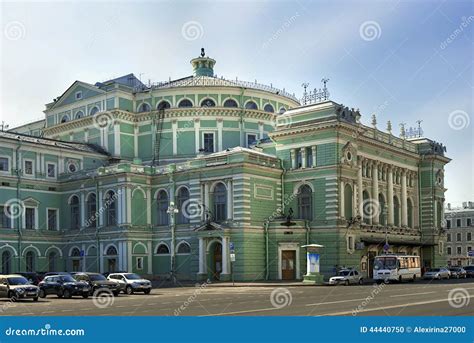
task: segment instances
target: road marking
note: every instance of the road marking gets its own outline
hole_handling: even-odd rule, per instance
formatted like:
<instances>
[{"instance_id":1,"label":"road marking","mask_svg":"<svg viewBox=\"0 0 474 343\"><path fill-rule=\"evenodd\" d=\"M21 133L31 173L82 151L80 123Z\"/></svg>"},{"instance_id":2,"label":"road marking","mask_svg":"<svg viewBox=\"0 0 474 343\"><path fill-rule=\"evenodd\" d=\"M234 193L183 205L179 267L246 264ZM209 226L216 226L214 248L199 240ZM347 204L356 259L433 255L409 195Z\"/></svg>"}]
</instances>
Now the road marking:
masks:
<instances>
[{"instance_id":1,"label":"road marking","mask_svg":"<svg viewBox=\"0 0 474 343\"><path fill-rule=\"evenodd\" d=\"M367 296L366 298L354 299L343 300L339 301L327 302L315 303L311 304L307 304L304 306L317 306L321 305L332 304L348 302L358 301L362 301L367 299Z\"/></svg>"},{"instance_id":2,"label":"road marking","mask_svg":"<svg viewBox=\"0 0 474 343\"><path fill-rule=\"evenodd\" d=\"M273 308L266 308L251 310L247 310L231 312L227 312L215 314L198 315L200 316L198 317L217 316L221 316L239 314L256 312L267 311L277 310L280 308L276 308L272 307Z\"/></svg>"},{"instance_id":3,"label":"road marking","mask_svg":"<svg viewBox=\"0 0 474 343\"><path fill-rule=\"evenodd\" d=\"M404 294L392 295L390 296L391 298L396 297L402 297L416 295L420 295L436 293L437 292L432 291L430 292L414 293L408 294Z\"/></svg>"}]
</instances>

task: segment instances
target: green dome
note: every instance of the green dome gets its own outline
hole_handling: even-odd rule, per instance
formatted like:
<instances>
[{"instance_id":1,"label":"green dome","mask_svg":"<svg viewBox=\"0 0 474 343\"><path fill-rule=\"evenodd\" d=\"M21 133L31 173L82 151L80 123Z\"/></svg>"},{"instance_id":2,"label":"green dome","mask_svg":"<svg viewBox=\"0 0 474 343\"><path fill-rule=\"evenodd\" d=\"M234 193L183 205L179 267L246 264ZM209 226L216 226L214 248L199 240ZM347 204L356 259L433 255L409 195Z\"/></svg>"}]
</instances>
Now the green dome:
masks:
<instances>
[{"instance_id":1,"label":"green dome","mask_svg":"<svg viewBox=\"0 0 474 343\"><path fill-rule=\"evenodd\" d=\"M212 77L214 76L214 72L213 68L216 62L214 59L205 56L205 52L203 47L201 50L201 56L193 59L189 62L192 64L193 68L193 72L194 76L207 76Z\"/></svg>"}]
</instances>

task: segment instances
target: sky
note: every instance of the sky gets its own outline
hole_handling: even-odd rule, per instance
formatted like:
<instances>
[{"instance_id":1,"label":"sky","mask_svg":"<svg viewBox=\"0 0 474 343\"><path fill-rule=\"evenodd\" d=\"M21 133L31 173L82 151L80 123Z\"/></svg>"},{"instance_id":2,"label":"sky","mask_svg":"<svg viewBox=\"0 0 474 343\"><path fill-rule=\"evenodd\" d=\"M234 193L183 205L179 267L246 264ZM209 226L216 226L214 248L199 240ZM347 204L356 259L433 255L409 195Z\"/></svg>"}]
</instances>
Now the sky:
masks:
<instances>
[{"instance_id":1,"label":"sky","mask_svg":"<svg viewBox=\"0 0 474 343\"><path fill-rule=\"evenodd\" d=\"M301 97L302 83L307 82L310 89L321 87L321 78L329 78L328 87L333 101L361 110L363 123L370 125L372 114L376 114L378 128L385 131L387 121L391 120L394 134L399 134L401 123L414 128L421 119L424 136L447 145L447 157L453 159L446 167L446 201L458 206L464 201L474 201L474 135L473 100L474 2L470 1L239 1L174 1L91 1L1 2L0 7L0 122L5 121L10 127L43 118L44 105L63 93L75 80L93 83L133 72L146 83L191 75L190 59L198 56L202 46L210 57L216 59L215 73L226 78L260 82L282 88Z\"/></svg>"}]
</instances>

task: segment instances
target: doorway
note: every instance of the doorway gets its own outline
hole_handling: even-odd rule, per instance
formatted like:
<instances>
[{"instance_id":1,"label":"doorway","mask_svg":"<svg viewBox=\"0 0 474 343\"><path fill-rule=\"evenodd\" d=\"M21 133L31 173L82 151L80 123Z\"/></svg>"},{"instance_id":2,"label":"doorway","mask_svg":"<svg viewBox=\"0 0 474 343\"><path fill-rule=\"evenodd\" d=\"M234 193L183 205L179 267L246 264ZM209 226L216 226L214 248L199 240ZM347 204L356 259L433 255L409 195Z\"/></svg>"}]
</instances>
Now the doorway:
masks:
<instances>
[{"instance_id":1,"label":"doorway","mask_svg":"<svg viewBox=\"0 0 474 343\"><path fill-rule=\"evenodd\" d=\"M294 280L296 277L296 251L292 250L282 250L281 253L281 264L282 280Z\"/></svg>"},{"instance_id":2,"label":"doorway","mask_svg":"<svg viewBox=\"0 0 474 343\"><path fill-rule=\"evenodd\" d=\"M222 244L218 242L215 242L210 248L211 255L210 262L210 266L211 278L214 280L218 280L220 279L220 275L222 271Z\"/></svg>"},{"instance_id":3,"label":"doorway","mask_svg":"<svg viewBox=\"0 0 474 343\"><path fill-rule=\"evenodd\" d=\"M116 270L116 259L114 258L108 258L108 270L106 271L111 272L115 272Z\"/></svg>"},{"instance_id":4,"label":"doorway","mask_svg":"<svg viewBox=\"0 0 474 343\"><path fill-rule=\"evenodd\" d=\"M2 256L2 274L10 274L11 272L11 253L8 251L3 251Z\"/></svg>"}]
</instances>

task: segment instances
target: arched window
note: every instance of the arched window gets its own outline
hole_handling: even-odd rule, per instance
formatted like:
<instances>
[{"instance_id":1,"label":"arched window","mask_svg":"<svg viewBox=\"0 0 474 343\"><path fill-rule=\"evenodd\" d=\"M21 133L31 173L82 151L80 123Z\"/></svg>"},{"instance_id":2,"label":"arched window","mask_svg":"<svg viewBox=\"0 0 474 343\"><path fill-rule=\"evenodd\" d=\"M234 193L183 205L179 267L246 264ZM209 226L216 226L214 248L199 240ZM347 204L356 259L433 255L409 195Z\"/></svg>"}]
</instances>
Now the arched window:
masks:
<instances>
[{"instance_id":1,"label":"arched window","mask_svg":"<svg viewBox=\"0 0 474 343\"><path fill-rule=\"evenodd\" d=\"M264 110L265 112L274 113L274 108L271 104L267 104L264 106Z\"/></svg>"},{"instance_id":2,"label":"arched window","mask_svg":"<svg viewBox=\"0 0 474 343\"><path fill-rule=\"evenodd\" d=\"M394 226L399 227L400 225L400 203L398 199L398 197L394 196L393 200L394 212Z\"/></svg>"},{"instance_id":3,"label":"arched window","mask_svg":"<svg viewBox=\"0 0 474 343\"><path fill-rule=\"evenodd\" d=\"M442 224L441 224L443 219L442 216L442 205L440 201L436 201L436 226L437 228L441 228Z\"/></svg>"},{"instance_id":4,"label":"arched window","mask_svg":"<svg viewBox=\"0 0 474 343\"><path fill-rule=\"evenodd\" d=\"M161 244L157 247L156 254L161 255L165 255L170 253L168 246L164 244Z\"/></svg>"},{"instance_id":5,"label":"arched window","mask_svg":"<svg viewBox=\"0 0 474 343\"><path fill-rule=\"evenodd\" d=\"M70 211L71 229L78 229L80 226L80 215L79 200L78 196L75 195L70 198Z\"/></svg>"},{"instance_id":6,"label":"arched window","mask_svg":"<svg viewBox=\"0 0 474 343\"><path fill-rule=\"evenodd\" d=\"M413 210L413 204L411 199L407 199L407 223L408 227L412 228L414 227Z\"/></svg>"},{"instance_id":7,"label":"arched window","mask_svg":"<svg viewBox=\"0 0 474 343\"><path fill-rule=\"evenodd\" d=\"M180 254L189 254L191 253L191 249L189 244L187 242L184 242L180 243L177 249L177 253Z\"/></svg>"},{"instance_id":8,"label":"arched window","mask_svg":"<svg viewBox=\"0 0 474 343\"><path fill-rule=\"evenodd\" d=\"M143 103L139 105L138 110L139 113L146 112L152 111L151 110L150 105L146 103Z\"/></svg>"},{"instance_id":9,"label":"arched window","mask_svg":"<svg viewBox=\"0 0 474 343\"><path fill-rule=\"evenodd\" d=\"M12 262L11 253L8 251L6 250L2 252L2 262L1 266L2 266L1 270L4 275L12 273L11 272L11 260Z\"/></svg>"},{"instance_id":10,"label":"arched window","mask_svg":"<svg viewBox=\"0 0 474 343\"><path fill-rule=\"evenodd\" d=\"M105 215L105 222L106 226L113 226L117 224L116 211L116 201L117 197L114 191L108 191L106 194L104 201Z\"/></svg>"},{"instance_id":11,"label":"arched window","mask_svg":"<svg viewBox=\"0 0 474 343\"><path fill-rule=\"evenodd\" d=\"M75 119L79 119L83 117L84 117L84 113L82 111L78 111L77 113L76 111L75 118Z\"/></svg>"},{"instance_id":12,"label":"arched window","mask_svg":"<svg viewBox=\"0 0 474 343\"><path fill-rule=\"evenodd\" d=\"M177 207L179 211L177 217L177 224L185 224L189 223L188 209L185 207L188 205L189 201L189 192L187 188L185 187L181 187L178 192L177 199Z\"/></svg>"},{"instance_id":13,"label":"arched window","mask_svg":"<svg viewBox=\"0 0 474 343\"><path fill-rule=\"evenodd\" d=\"M26 265L26 272L34 272L35 270L35 257L33 252L31 251L30 251L26 253L26 261L25 259Z\"/></svg>"},{"instance_id":14,"label":"arched window","mask_svg":"<svg viewBox=\"0 0 474 343\"><path fill-rule=\"evenodd\" d=\"M219 183L215 186L213 194L214 208L214 213L215 221L218 222L225 221L227 218L227 191L225 185L221 183Z\"/></svg>"},{"instance_id":15,"label":"arched window","mask_svg":"<svg viewBox=\"0 0 474 343\"><path fill-rule=\"evenodd\" d=\"M71 257L80 257L80 250L77 248L73 248L75 249L72 249L71 253Z\"/></svg>"},{"instance_id":16,"label":"arched window","mask_svg":"<svg viewBox=\"0 0 474 343\"><path fill-rule=\"evenodd\" d=\"M379 194L378 197L379 206L378 207L379 212L378 217L379 224L384 225L388 224L387 223L386 212L386 203L383 194Z\"/></svg>"},{"instance_id":17,"label":"arched window","mask_svg":"<svg viewBox=\"0 0 474 343\"><path fill-rule=\"evenodd\" d=\"M286 109L283 107L282 106L279 110L279 114L282 114L286 112Z\"/></svg>"},{"instance_id":18,"label":"arched window","mask_svg":"<svg viewBox=\"0 0 474 343\"><path fill-rule=\"evenodd\" d=\"M178 107L181 108L191 107L193 106L192 102L188 99L184 99L179 102Z\"/></svg>"},{"instance_id":19,"label":"arched window","mask_svg":"<svg viewBox=\"0 0 474 343\"><path fill-rule=\"evenodd\" d=\"M113 246L109 246L106 251L106 255L109 256L113 256L118 255L117 249L112 245Z\"/></svg>"},{"instance_id":20,"label":"arched window","mask_svg":"<svg viewBox=\"0 0 474 343\"><path fill-rule=\"evenodd\" d=\"M238 106L237 102L235 100L231 99L227 99L224 103L223 106L229 108L237 108Z\"/></svg>"},{"instance_id":21,"label":"arched window","mask_svg":"<svg viewBox=\"0 0 474 343\"><path fill-rule=\"evenodd\" d=\"M368 192L367 191L363 191L363 202L361 205L361 211L363 218L363 222L366 224L370 224L371 220L371 215L372 217L371 210L372 206L370 204L370 196Z\"/></svg>"},{"instance_id":22,"label":"arched window","mask_svg":"<svg viewBox=\"0 0 474 343\"><path fill-rule=\"evenodd\" d=\"M246 103L245 106L246 109L254 110L258 110L258 108L257 104L253 101L250 101Z\"/></svg>"},{"instance_id":23,"label":"arched window","mask_svg":"<svg viewBox=\"0 0 474 343\"><path fill-rule=\"evenodd\" d=\"M157 200L158 210L158 225L168 225L168 219L169 217L167 211L169 206L169 202L167 193L164 190L160 190L158 194Z\"/></svg>"},{"instance_id":24,"label":"arched window","mask_svg":"<svg viewBox=\"0 0 474 343\"><path fill-rule=\"evenodd\" d=\"M201 103L201 107L215 107L216 105L214 100L208 98L204 99Z\"/></svg>"},{"instance_id":25,"label":"arched window","mask_svg":"<svg viewBox=\"0 0 474 343\"><path fill-rule=\"evenodd\" d=\"M65 123L69 121L70 119L68 115L65 115L61 118L60 123Z\"/></svg>"},{"instance_id":26,"label":"arched window","mask_svg":"<svg viewBox=\"0 0 474 343\"><path fill-rule=\"evenodd\" d=\"M307 185L303 185L299 188L297 197L298 213L298 218L301 219L308 220L312 220L312 216L313 212L312 207L312 189Z\"/></svg>"},{"instance_id":27,"label":"arched window","mask_svg":"<svg viewBox=\"0 0 474 343\"><path fill-rule=\"evenodd\" d=\"M352 187L348 184L346 184L344 188L344 216L347 220L353 217L353 194Z\"/></svg>"},{"instance_id":28,"label":"arched window","mask_svg":"<svg viewBox=\"0 0 474 343\"><path fill-rule=\"evenodd\" d=\"M50 252L48 256L48 268L50 272L56 271L57 269L57 256L56 252Z\"/></svg>"},{"instance_id":29,"label":"arched window","mask_svg":"<svg viewBox=\"0 0 474 343\"><path fill-rule=\"evenodd\" d=\"M86 203L86 210L87 208L86 217L86 226L89 227L97 227L97 221L98 219L96 215L97 204L96 201L96 197L95 193L91 193L87 198Z\"/></svg>"},{"instance_id":30,"label":"arched window","mask_svg":"<svg viewBox=\"0 0 474 343\"><path fill-rule=\"evenodd\" d=\"M90 111L90 116L92 116L99 112L99 108L96 106L94 106Z\"/></svg>"},{"instance_id":31,"label":"arched window","mask_svg":"<svg viewBox=\"0 0 474 343\"><path fill-rule=\"evenodd\" d=\"M169 102L165 101L161 101L157 106L157 110L162 110L169 109L171 106Z\"/></svg>"}]
</instances>

